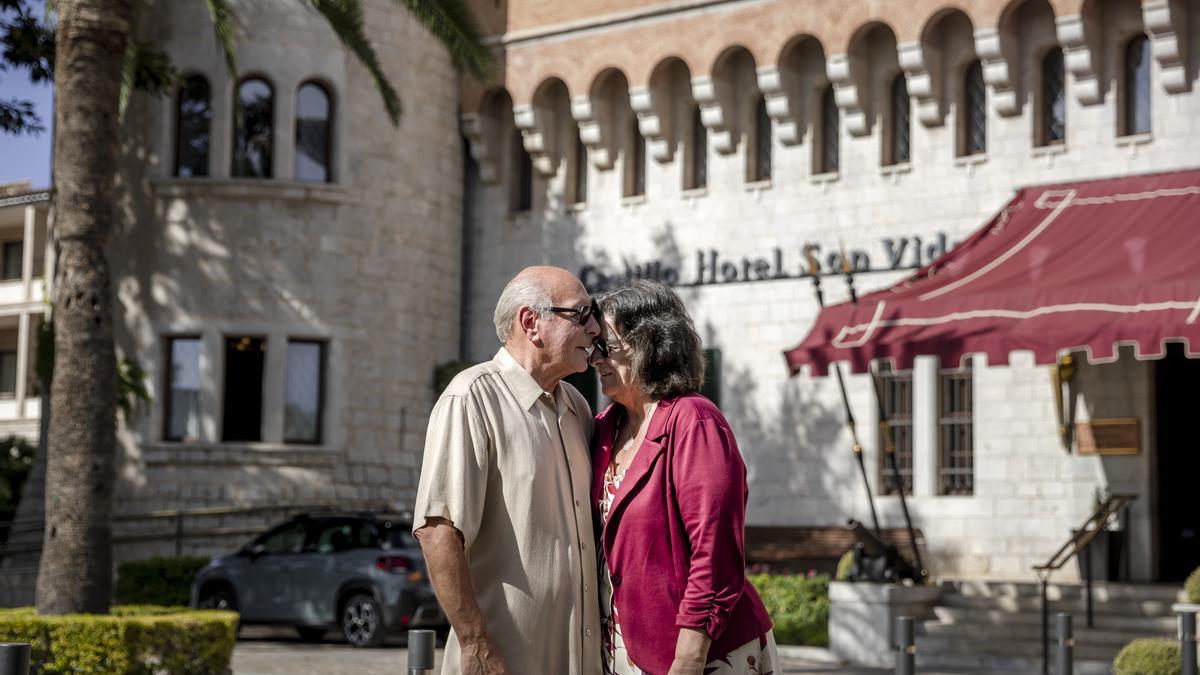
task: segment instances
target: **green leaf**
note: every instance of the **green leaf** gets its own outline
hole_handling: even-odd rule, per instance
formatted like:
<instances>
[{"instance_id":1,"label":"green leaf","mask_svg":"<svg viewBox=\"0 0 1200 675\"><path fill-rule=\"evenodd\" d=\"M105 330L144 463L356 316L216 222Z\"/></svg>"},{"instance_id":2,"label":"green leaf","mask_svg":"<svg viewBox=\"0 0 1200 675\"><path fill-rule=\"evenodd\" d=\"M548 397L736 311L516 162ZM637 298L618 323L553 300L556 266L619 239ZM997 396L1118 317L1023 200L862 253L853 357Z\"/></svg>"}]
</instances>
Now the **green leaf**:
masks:
<instances>
[{"instance_id":1,"label":"green leaf","mask_svg":"<svg viewBox=\"0 0 1200 675\"><path fill-rule=\"evenodd\" d=\"M460 68L482 80L489 78L494 70L495 62L492 54L483 43L479 26L465 0L394 0L398 4L405 7L439 40L446 46L454 63Z\"/></svg>"},{"instance_id":2,"label":"green leaf","mask_svg":"<svg viewBox=\"0 0 1200 675\"><path fill-rule=\"evenodd\" d=\"M231 79L236 80L237 76L235 53L235 14L228 0L204 0L210 15L218 45L222 49L228 73Z\"/></svg>"},{"instance_id":3,"label":"green leaf","mask_svg":"<svg viewBox=\"0 0 1200 675\"><path fill-rule=\"evenodd\" d=\"M0 100L0 133L6 133L16 135L26 134L37 135L46 130L38 115L34 112L32 102L13 99L8 101Z\"/></svg>"},{"instance_id":4,"label":"green leaf","mask_svg":"<svg viewBox=\"0 0 1200 675\"><path fill-rule=\"evenodd\" d=\"M394 125L398 125L401 109L398 95L383 72L376 51L365 34L361 3L357 0L310 0L311 5L322 15L344 46L367 68L379 90L389 117Z\"/></svg>"}]
</instances>

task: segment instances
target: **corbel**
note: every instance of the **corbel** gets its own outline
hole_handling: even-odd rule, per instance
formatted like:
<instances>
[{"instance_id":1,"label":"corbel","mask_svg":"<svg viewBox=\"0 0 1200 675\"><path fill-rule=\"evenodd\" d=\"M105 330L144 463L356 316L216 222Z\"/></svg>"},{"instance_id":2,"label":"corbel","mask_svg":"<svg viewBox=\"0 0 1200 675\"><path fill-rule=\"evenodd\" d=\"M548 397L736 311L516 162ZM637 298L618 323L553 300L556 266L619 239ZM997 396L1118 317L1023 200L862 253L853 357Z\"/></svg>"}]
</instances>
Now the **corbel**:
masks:
<instances>
[{"instance_id":1,"label":"corbel","mask_svg":"<svg viewBox=\"0 0 1200 675\"><path fill-rule=\"evenodd\" d=\"M864 109L864 95L867 91L867 83L857 58L845 53L829 55L826 62L827 75L834 87L834 97L838 107L842 109L844 126L851 135L859 137L867 135L870 131L870 121Z\"/></svg>"},{"instance_id":2,"label":"corbel","mask_svg":"<svg viewBox=\"0 0 1200 675\"><path fill-rule=\"evenodd\" d=\"M1016 56L998 30L993 28L983 28L975 31L974 35L976 52L981 61L983 79L990 88L993 105L999 114L1006 117L1019 114L1020 108L1017 93L1019 83L1017 78L1019 63Z\"/></svg>"},{"instance_id":3,"label":"corbel","mask_svg":"<svg viewBox=\"0 0 1200 675\"><path fill-rule=\"evenodd\" d=\"M793 86L785 72L773 65L759 67L756 72L757 84L764 97L767 115L773 120L777 136L784 146L798 145L802 140L804 132L799 113L803 108L796 94L798 87Z\"/></svg>"},{"instance_id":4,"label":"corbel","mask_svg":"<svg viewBox=\"0 0 1200 675\"><path fill-rule=\"evenodd\" d=\"M556 168L554 141L555 135L552 129L547 128L550 123L551 115L530 104L521 104L513 107L514 124L521 132L523 144L532 161L533 168L544 177L550 177L555 174Z\"/></svg>"},{"instance_id":5,"label":"corbel","mask_svg":"<svg viewBox=\"0 0 1200 675\"><path fill-rule=\"evenodd\" d=\"M673 116L669 107L670 96L656 96L653 90L647 86L629 89L630 104L637 117L639 131L645 139L649 156L661 163L671 161L673 154L673 141L672 125Z\"/></svg>"},{"instance_id":6,"label":"corbel","mask_svg":"<svg viewBox=\"0 0 1200 675\"><path fill-rule=\"evenodd\" d=\"M612 124L611 115L605 106L597 106L589 95L578 95L571 100L571 112L579 127L580 140L587 148L589 157L596 168L602 170L612 169L616 153L612 145Z\"/></svg>"},{"instance_id":7,"label":"corbel","mask_svg":"<svg viewBox=\"0 0 1200 675\"><path fill-rule=\"evenodd\" d=\"M1097 56L1101 51L1094 44L1098 37L1099 32L1093 21L1085 20L1082 14L1056 17L1056 35L1063 49L1065 68L1074 76L1073 88L1080 103L1084 105L1094 105L1102 102L1103 96Z\"/></svg>"},{"instance_id":8,"label":"corbel","mask_svg":"<svg viewBox=\"0 0 1200 675\"><path fill-rule=\"evenodd\" d=\"M1150 37L1152 53L1160 65L1160 71L1164 89L1170 93L1180 93L1188 90L1190 85L1187 75L1186 58L1188 33L1186 27L1186 16L1185 3L1174 0L1146 0L1142 6L1144 24Z\"/></svg>"},{"instance_id":9,"label":"corbel","mask_svg":"<svg viewBox=\"0 0 1200 675\"><path fill-rule=\"evenodd\" d=\"M733 127L736 118L730 88L727 84L718 81L708 76L700 76L692 79L692 87L693 97L699 106L701 122L707 128L710 142L718 153L727 155L735 152L738 135Z\"/></svg>"},{"instance_id":10,"label":"corbel","mask_svg":"<svg viewBox=\"0 0 1200 675\"><path fill-rule=\"evenodd\" d=\"M905 74L908 92L916 101L917 118L925 127L936 127L944 124L945 118L943 111L943 76L940 55L936 46L928 46L916 41L900 43L897 47L898 63Z\"/></svg>"},{"instance_id":11,"label":"corbel","mask_svg":"<svg viewBox=\"0 0 1200 675\"><path fill-rule=\"evenodd\" d=\"M494 184L499 177L495 159L492 155L492 147L487 140L495 136L491 133L495 131L486 122L486 117L478 113L464 113L460 115L461 130L468 143L468 149L478 168L478 176L481 183L486 184Z\"/></svg>"}]
</instances>

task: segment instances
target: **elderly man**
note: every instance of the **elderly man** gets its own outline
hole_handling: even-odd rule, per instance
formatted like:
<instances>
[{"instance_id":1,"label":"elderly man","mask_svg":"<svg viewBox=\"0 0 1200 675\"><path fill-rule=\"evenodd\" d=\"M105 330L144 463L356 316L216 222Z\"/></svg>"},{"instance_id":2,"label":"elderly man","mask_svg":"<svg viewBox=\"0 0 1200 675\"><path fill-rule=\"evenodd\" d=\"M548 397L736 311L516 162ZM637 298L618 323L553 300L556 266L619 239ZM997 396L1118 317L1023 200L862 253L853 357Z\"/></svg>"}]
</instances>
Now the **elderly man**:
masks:
<instances>
[{"instance_id":1,"label":"elderly man","mask_svg":"<svg viewBox=\"0 0 1200 675\"><path fill-rule=\"evenodd\" d=\"M460 373L441 395L431 415L414 515L414 531L424 551L434 588L452 626L443 661L442 675L468 674L557 675L600 673L601 665L596 568L589 494L591 476L588 446L593 416L581 394L561 378L586 369L593 342L600 330L594 307L583 285L565 269L530 266L511 280L500 295L493 320L503 346L492 360Z\"/></svg>"}]
</instances>

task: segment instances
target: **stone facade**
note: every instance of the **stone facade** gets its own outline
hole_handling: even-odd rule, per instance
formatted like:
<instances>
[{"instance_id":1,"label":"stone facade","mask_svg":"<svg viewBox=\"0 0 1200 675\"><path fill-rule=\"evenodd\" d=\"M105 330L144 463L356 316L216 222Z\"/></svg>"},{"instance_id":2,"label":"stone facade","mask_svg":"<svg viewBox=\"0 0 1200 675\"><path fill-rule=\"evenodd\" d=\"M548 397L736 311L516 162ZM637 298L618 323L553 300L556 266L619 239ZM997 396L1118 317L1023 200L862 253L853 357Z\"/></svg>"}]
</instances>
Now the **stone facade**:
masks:
<instances>
[{"instance_id":1,"label":"stone facade","mask_svg":"<svg viewBox=\"0 0 1200 675\"><path fill-rule=\"evenodd\" d=\"M675 275L708 348L720 349L720 401L738 436L751 475L750 523L838 526L848 517L869 518L833 378L789 377L780 354L804 338L818 310L810 283L799 278L805 245L815 244L827 272L842 245L871 269L927 262L943 240L951 245L983 225L1021 186L1195 167L1200 153L1200 100L1196 92L1200 2L1061 2L1001 0L965 3L732 2L580 5L577 16L548 16L522 2L509 2L507 29L497 36L506 66L493 87L466 86L462 122L474 158L468 170L467 356L483 360L495 346L486 322L503 280L524 264L551 263L582 271L590 285L604 285L601 275ZM974 491L965 497L938 495L938 371L930 360L919 361L913 376L914 493L909 502L915 524L924 531L935 575L1026 579L1085 520L1102 490L1140 494L1131 512L1132 578L1155 577L1154 365L1125 356L1115 364L1082 365L1073 389L1077 408L1098 416L1142 419L1142 453L1125 457L1079 456L1060 445L1049 370L1017 352L1006 366L973 361ZM1149 133L1127 133L1125 52L1132 37L1148 33L1152 48ZM1065 141L1045 143L1042 60L1055 46L1065 50ZM978 58L986 85L986 152L964 152L964 70ZM873 397L864 376L852 376L850 391L876 494L881 482ZM902 73L912 103L908 161L895 161L890 87ZM820 165L824 126L820 92L832 83L837 110L839 158L834 172ZM756 175L759 99L770 117L770 178ZM777 255L792 279L689 286L698 277L744 281L760 257L766 277L775 275ZM695 118L706 128L706 185L695 188ZM523 152L532 166L531 209L518 208ZM903 525L896 496L877 498L884 527ZM901 272L858 275L863 291L893 283ZM846 299L842 279L825 279L827 301Z\"/></svg>"},{"instance_id":2,"label":"stone facade","mask_svg":"<svg viewBox=\"0 0 1200 675\"><path fill-rule=\"evenodd\" d=\"M249 507L259 512L209 516L210 536L185 538L183 552L215 553L294 506L408 506L414 493L435 365L490 358L497 346L490 317L502 284L524 265L545 262L576 270L595 288L634 274L676 280L708 348L719 350L719 402L730 418L750 470L750 523L835 526L869 516L834 380L787 374L781 352L801 341L819 311L809 281L799 279L807 251L829 272L843 249L872 272L856 276L860 291L887 285L980 227L1020 186L1194 167L1200 154L1200 0L998 0L887 2L740 0L472 1L500 65L491 83L459 78L442 48L393 2L366 0L368 31L405 108L398 128L391 127L370 78L316 15L291 0L241 0L238 70L273 86L272 178L231 177L235 88L211 34L203 3L157 0L143 31L164 45L181 72L207 78L212 108L207 177L176 177L177 99L136 96L126 118L120 232L112 244L120 351L147 369L155 403L121 428L118 560L173 551L172 520L128 517L166 509ZM913 520L923 530L934 575L1025 579L1091 511L1097 490L1134 492L1132 577L1151 580L1155 573L1154 365L1126 357L1114 364L1081 365L1071 393L1081 416L1141 418L1142 453L1123 457L1080 456L1061 447L1048 370L1018 352L1006 366L972 361L974 484L971 495L939 496L938 367L921 358L913 372ZM284 442L288 339L319 340L325 345L323 434L317 445ZM226 338L264 337L260 441L223 442ZM309 80L323 84L333 97L332 182L301 182L294 177L296 88ZM199 417L195 439L166 441L167 341L175 336L200 339ZM1143 34L1150 40L1150 131L1130 133L1125 53L1132 37ZM1057 46L1064 50L1066 127L1063 142L1047 142L1042 60ZM865 375L848 379L873 491L882 487L875 405ZM977 60L985 88L986 150L969 149L967 71ZM908 153L899 152L895 88L903 84L910 117ZM903 524L896 496L877 498L884 527ZM842 279L827 276L823 288L829 303L848 297Z\"/></svg>"},{"instance_id":3,"label":"stone facade","mask_svg":"<svg viewBox=\"0 0 1200 675\"><path fill-rule=\"evenodd\" d=\"M274 88L273 178L230 178L235 87L216 46L203 3L163 1L146 31L160 40L183 75L204 75L213 92L208 177L175 178L175 98L138 98L127 117L122 214L123 228L111 246L120 319L117 340L122 355L135 358L146 370L156 403L123 430L118 514L201 507L319 505L404 507L414 493L431 393L432 366L458 358L460 304L462 152L455 114L459 80L444 49L409 16L387 1L365 2L368 31L404 108L399 125L393 128L371 78L340 45L319 14L289 0L238 2L238 72L263 77ZM223 442L226 339L234 335L266 338L261 398L262 428L259 442ZM284 428L288 340L317 340L324 344L323 426L319 444L286 443ZM293 176L296 87L314 79L329 89L333 103L332 182L303 183ZM199 433L185 441L164 441L168 337L200 338ZM171 551L170 539L118 546L118 559ZM244 538L187 538L184 551L214 552ZM230 528L280 516L274 512L194 524ZM118 535L144 529L171 529L170 522L118 523Z\"/></svg>"}]
</instances>

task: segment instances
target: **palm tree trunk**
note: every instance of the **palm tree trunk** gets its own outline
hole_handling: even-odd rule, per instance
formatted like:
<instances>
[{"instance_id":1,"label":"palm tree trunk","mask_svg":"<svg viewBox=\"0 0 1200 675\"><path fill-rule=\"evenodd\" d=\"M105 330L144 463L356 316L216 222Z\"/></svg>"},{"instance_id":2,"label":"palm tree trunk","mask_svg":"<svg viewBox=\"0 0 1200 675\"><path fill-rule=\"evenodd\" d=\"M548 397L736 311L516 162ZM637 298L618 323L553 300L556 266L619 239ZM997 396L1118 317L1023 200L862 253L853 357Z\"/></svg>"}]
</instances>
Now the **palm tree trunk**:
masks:
<instances>
[{"instance_id":1,"label":"palm tree trunk","mask_svg":"<svg viewBox=\"0 0 1200 675\"><path fill-rule=\"evenodd\" d=\"M59 251L54 294L55 318L55 373L51 390L52 417L50 421L46 478L46 528L37 586L37 610L45 615L76 612L107 613L112 587L111 519L115 473L115 365L110 274L105 253L114 217L114 174L118 151L118 110L123 56L130 29L131 0L59 0L56 39L56 133L53 166Z\"/></svg>"}]
</instances>

